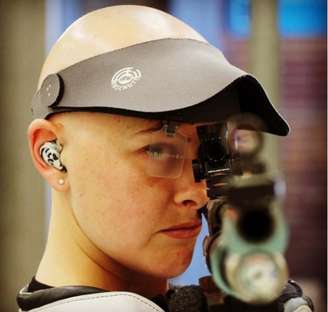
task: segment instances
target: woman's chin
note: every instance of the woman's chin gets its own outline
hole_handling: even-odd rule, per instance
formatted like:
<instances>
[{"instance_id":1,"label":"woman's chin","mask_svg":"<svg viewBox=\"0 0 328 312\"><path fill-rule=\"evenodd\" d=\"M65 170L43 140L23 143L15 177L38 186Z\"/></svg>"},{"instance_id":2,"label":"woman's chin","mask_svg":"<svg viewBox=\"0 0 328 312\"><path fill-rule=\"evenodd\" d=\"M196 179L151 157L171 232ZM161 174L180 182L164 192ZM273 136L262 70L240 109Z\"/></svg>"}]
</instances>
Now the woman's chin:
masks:
<instances>
[{"instance_id":1,"label":"woman's chin","mask_svg":"<svg viewBox=\"0 0 328 312\"><path fill-rule=\"evenodd\" d=\"M159 265L157 265L156 275L160 276L164 278L173 278L181 274L186 271L191 262L192 258L192 252L185 254L181 254L181 256L176 258L172 258L170 259L168 258Z\"/></svg>"}]
</instances>

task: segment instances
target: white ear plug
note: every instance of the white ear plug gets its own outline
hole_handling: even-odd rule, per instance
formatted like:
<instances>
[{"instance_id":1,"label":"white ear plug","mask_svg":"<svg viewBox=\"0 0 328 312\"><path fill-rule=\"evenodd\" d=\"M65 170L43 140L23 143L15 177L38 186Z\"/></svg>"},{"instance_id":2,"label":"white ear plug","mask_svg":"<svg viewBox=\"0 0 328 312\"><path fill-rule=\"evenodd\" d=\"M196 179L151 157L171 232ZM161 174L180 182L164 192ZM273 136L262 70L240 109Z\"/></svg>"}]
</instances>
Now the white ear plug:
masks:
<instances>
[{"instance_id":1,"label":"white ear plug","mask_svg":"<svg viewBox=\"0 0 328 312\"><path fill-rule=\"evenodd\" d=\"M51 166L61 171L66 171L66 169L61 162L60 157L61 149L62 151L62 146L56 141L45 142L40 148L39 151L40 155L45 162L46 163Z\"/></svg>"}]
</instances>

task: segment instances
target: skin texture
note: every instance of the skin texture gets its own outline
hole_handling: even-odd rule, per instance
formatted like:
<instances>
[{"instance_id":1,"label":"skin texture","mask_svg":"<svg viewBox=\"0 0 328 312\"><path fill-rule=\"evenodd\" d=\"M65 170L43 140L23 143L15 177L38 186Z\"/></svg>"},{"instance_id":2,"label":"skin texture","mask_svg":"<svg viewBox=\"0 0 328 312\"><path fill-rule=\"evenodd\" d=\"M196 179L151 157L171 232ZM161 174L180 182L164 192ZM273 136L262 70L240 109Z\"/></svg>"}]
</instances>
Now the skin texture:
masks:
<instances>
[{"instance_id":1,"label":"skin texture","mask_svg":"<svg viewBox=\"0 0 328 312\"><path fill-rule=\"evenodd\" d=\"M167 290L167 279L182 273L190 263L196 238L177 239L164 235L162 230L182 223L199 220L197 210L207 203L205 183L194 183L190 159L185 162L181 176L175 179L149 177L145 172L147 156L144 150L150 136L135 133L159 125L156 121L98 113L75 112L52 115L48 120L36 119L29 125L28 136L31 155L36 168L52 189L52 211L47 245L36 275L38 281L54 286L75 285L92 286L110 290L132 291L150 298ZM150 8L135 6L116 6L92 12L72 24L53 47L42 69L40 83L47 75L92 56L138 43L161 38L189 38L205 41L202 37L188 26L166 13ZM38 153L41 144L55 139L64 147L60 158L68 172L61 172L45 164ZM189 137L189 152L195 156L199 144L195 125L183 124L178 131ZM63 186L58 183L59 179L65 180Z\"/></svg>"}]
</instances>

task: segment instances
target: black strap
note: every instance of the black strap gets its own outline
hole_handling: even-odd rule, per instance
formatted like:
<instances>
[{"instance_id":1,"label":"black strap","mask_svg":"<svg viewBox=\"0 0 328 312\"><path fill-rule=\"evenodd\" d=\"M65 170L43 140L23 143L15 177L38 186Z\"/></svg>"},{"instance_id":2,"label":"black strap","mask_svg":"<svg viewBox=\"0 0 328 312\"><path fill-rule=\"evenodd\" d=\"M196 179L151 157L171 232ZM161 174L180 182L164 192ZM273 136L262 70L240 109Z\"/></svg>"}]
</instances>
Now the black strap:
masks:
<instances>
[{"instance_id":1,"label":"black strap","mask_svg":"<svg viewBox=\"0 0 328 312\"><path fill-rule=\"evenodd\" d=\"M23 311L28 311L32 309L37 308L56 301L77 296L89 294L100 293L107 291L93 287L77 286L66 286L64 287L52 287L47 289L37 290L33 292L28 292L27 287L18 294L16 298L18 305Z\"/></svg>"},{"instance_id":2,"label":"black strap","mask_svg":"<svg viewBox=\"0 0 328 312\"><path fill-rule=\"evenodd\" d=\"M80 286L76 286L54 287L37 281L35 277L33 277L30 283L17 295L16 300L19 307L24 311L28 311L45 305L56 301L65 299L77 296L91 294L109 292L106 290L94 287ZM159 295L151 299L151 300L165 311L168 311L168 303L167 296Z\"/></svg>"},{"instance_id":3,"label":"black strap","mask_svg":"<svg viewBox=\"0 0 328 312\"><path fill-rule=\"evenodd\" d=\"M34 276L28 286L27 291L29 292L33 292L39 290L52 288L54 287L46 284L40 283L42 282L37 281L35 277Z\"/></svg>"}]
</instances>

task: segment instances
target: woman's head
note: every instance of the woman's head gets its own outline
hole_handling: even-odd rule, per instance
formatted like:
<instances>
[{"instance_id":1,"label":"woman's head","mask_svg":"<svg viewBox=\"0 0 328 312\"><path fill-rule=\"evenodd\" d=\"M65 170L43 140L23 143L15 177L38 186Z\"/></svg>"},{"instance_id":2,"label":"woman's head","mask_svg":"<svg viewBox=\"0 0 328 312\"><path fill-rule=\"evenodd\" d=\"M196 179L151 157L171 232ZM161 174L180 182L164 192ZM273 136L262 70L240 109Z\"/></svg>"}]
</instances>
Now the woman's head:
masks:
<instances>
[{"instance_id":1,"label":"woman's head","mask_svg":"<svg viewBox=\"0 0 328 312\"><path fill-rule=\"evenodd\" d=\"M166 229L180 224L192 222L194 229L199 221L197 210L206 203L206 193L204 184L194 184L190 164L186 163L182 176L176 180L150 177L146 174L147 164L147 153L145 149L148 137L141 132L159 122L137 118L118 116L102 113L73 112L52 115L48 120L37 119L32 122L29 128L30 149L35 166L53 190L52 224L62 224L66 222L66 228L76 224L81 235L101 252L129 269L163 277L178 275L186 268L190 261L196 237L185 239L172 238L160 232ZM45 77L86 59L115 50L143 42L165 38L186 38L205 41L203 37L187 25L167 13L147 7L129 5L109 7L92 12L80 18L70 26L53 46L43 66L39 81L39 88ZM43 143L55 140L62 146L61 160L67 171L60 171L44 163L39 154L39 150ZM186 131L195 138L195 132L192 126L186 127ZM50 231L50 235L57 230L59 226L53 226Z\"/></svg>"}]
</instances>

